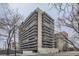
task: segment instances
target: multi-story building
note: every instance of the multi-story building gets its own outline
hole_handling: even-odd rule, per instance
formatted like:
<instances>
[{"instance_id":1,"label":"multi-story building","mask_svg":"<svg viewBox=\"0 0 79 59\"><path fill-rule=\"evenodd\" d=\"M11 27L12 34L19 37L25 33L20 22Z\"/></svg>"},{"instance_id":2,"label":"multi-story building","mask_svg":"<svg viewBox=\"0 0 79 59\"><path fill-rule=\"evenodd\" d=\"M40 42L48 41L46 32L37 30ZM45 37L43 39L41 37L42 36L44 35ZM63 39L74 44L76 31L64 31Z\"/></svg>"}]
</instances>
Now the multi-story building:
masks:
<instances>
[{"instance_id":1,"label":"multi-story building","mask_svg":"<svg viewBox=\"0 0 79 59\"><path fill-rule=\"evenodd\" d=\"M15 50L15 46L17 51L18 49L19 51L19 46L18 42L14 43L16 42L11 42L11 50Z\"/></svg>"},{"instance_id":2,"label":"multi-story building","mask_svg":"<svg viewBox=\"0 0 79 59\"><path fill-rule=\"evenodd\" d=\"M56 49L54 35L54 21L47 13L43 11L38 8L32 12L20 26L19 31L19 37L20 49L23 50L28 51L41 52L41 53L46 52L52 52L50 51L55 52Z\"/></svg>"},{"instance_id":3,"label":"multi-story building","mask_svg":"<svg viewBox=\"0 0 79 59\"><path fill-rule=\"evenodd\" d=\"M56 46L59 50L60 51L67 51L69 46L68 45L67 41L68 35L66 32L59 32L55 34Z\"/></svg>"}]
</instances>

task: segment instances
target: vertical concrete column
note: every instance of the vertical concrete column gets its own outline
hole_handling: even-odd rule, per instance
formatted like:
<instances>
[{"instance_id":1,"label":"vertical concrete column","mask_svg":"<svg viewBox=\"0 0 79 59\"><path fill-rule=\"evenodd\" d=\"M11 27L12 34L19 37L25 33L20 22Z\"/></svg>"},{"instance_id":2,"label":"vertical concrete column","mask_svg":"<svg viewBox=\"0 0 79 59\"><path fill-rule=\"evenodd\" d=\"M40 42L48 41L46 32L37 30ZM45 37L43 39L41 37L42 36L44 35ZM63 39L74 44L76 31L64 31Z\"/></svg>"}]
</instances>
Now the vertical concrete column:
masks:
<instances>
[{"instance_id":1,"label":"vertical concrete column","mask_svg":"<svg viewBox=\"0 0 79 59\"><path fill-rule=\"evenodd\" d=\"M38 9L38 49L39 53L42 48L42 11Z\"/></svg>"}]
</instances>

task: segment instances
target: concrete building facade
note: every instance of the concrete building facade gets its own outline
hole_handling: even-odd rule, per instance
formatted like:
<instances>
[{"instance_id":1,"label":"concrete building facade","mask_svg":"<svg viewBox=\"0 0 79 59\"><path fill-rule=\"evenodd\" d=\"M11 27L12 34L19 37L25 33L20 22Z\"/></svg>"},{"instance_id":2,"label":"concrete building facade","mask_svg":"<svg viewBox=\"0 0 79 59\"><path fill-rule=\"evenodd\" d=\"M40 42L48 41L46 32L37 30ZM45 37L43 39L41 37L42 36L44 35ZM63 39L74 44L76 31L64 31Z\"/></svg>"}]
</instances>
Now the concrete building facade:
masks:
<instances>
[{"instance_id":1,"label":"concrete building facade","mask_svg":"<svg viewBox=\"0 0 79 59\"><path fill-rule=\"evenodd\" d=\"M42 53L53 53L58 51L58 49L56 47L55 42L56 40L54 38L54 20L46 13L38 8L30 14L26 19L25 22L24 22L20 25L19 32L19 39L20 49L24 51L30 51Z\"/></svg>"},{"instance_id":2,"label":"concrete building facade","mask_svg":"<svg viewBox=\"0 0 79 59\"><path fill-rule=\"evenodd\" d=\"M68 43L66 41L67 39L65 38L68 38L68 34L65 32L59 32L55 34L56 46L59 50L60 51L67 51L68 47Z\"/></svg>"}]
</instances>

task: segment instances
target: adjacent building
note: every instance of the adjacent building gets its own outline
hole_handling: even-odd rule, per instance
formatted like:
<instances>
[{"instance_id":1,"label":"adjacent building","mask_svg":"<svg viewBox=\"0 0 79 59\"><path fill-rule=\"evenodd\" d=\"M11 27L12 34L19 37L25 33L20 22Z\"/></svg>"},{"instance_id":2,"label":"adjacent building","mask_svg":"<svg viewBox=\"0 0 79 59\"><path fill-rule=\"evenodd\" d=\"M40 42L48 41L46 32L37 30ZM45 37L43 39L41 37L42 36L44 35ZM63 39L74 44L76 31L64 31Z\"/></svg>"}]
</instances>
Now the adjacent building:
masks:
<instances>
[{"instance_id":1,"label":"adjacent building","mask_svg":"<svg viewBox=\"0 0 79 59\"><path fill-rule=\"evenodd\" d=\"M68 37L68 33L64 32L59 32L55 34L56 46L59 50L60 51L67 51L68 49L68 45L67 41L66 41Z\"/></svg>"},{"instance_id":2,"label":"adjacent building","mask_svg":"<svg viewBox=\"0 0 79 59\"><path fill-rule=\"evenodd\" d=\"M15 46L17 51L18 49L19 51L19 43L17 41L16 43L12 40L10 44L10 48L11 50L15 50Z\"/></svg>"},{"instance_id":3,"label":"adjacent building","mask_svg":"<svg viewBox=\"0 0 79 59\"><path fill-rule=\"evenodd\" d=\"M20 49L24 51L30 51L44 53L49 53L58 51L57 47L56 49L56 43L55 45L56 41L54 38L54 21L47 13L43 11L38 8L32 12L26 19L24 22L22 22L21 26L20 24L19 33L19 39Z\"/></svg>"}]
</instances>

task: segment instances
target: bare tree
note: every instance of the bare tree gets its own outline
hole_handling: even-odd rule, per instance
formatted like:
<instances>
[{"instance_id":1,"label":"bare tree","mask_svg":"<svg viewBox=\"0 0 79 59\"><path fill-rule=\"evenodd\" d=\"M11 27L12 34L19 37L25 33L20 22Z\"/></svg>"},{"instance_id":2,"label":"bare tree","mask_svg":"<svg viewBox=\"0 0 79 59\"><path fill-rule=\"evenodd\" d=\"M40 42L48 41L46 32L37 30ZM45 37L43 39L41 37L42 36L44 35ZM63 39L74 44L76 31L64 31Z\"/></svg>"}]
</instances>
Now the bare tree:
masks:
<instances>
[{"instance_id":1,"label":"bare tree","mask_svg":"<svg viewBox=\"0 0 79 59\"><path fill-rule=\"evenodd\" d=\"M0 7L4 10L1 12L5 12L3 14L3 18L0 17L0 29L2 29L6 31L8 35L3 35L1 34L3 37L6 36L7 42L7 53L9 56L10 44L11 40L13 37L14 35L14 40L16 43L16 38L15 37L16 31L18 28L18 23L22 18L21 14L19 13L17 12L19 11L15 11L10 9L8 4L0 4ZM16 54L16 45L15 47L15 56ZM7 6L7 7L6 8L6 6ZM5 34L5 33L4 32L4 34ZM17 35L16 34L16 36L17 36Z\"/></svg>"},{"instance_id":2,"label":"bare tree","mask_svg":"<svg viewBox=\"0 0 79 59\"><path fill-rule=\"evenodd\" d=\"M73 35L75 32L77 36L77 33L79 37L79 4L75 4L69 3L70 4L66 3L56 3L54 4L49 4L50 6L54 6L50 9L52 10L53 7L56 8L57 12L58 11L59 18L58 16L58 22L62 25L60 25L62 29L63 27L62 26L69 28L73 30ZM75 46L76 43L75 40L70 41L72 40L70 40L62 34L66 39L65 41L70 43L68 44L72 44L74 47L75 48L77 49L75 50L79 50L78 47ZM78 45L79 45L79 44L78 43Z\"/></svg>"}]
</instances>

